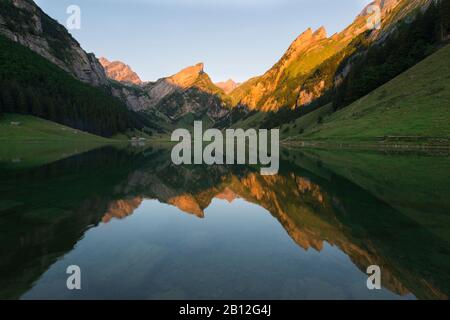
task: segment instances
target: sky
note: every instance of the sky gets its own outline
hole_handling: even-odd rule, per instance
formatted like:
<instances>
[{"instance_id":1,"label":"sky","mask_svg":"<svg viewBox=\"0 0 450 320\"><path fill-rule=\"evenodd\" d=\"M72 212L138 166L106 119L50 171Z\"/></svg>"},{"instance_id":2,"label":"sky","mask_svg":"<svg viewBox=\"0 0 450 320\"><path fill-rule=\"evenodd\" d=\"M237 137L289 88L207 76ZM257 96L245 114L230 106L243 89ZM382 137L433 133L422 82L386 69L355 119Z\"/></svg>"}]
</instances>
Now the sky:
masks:
<instances>
[{"instance_id":1,"label":"sky","mask_svg":"<svg viewBox=\"0 0 450 320\"><path fill-rule=\"evenodd\" d=\"M94 52L98 58L103 56L112 61L118 60L130 65L144 81L153 81L176 73L186 67L202 61L205 65L205 70L215 82L230 79L240 82L262 74L277 62L295 38L309 27L316 29L324 25L330 35L343 29L352 22L355 18L371 0L166 0L34 0L40 7L53 18L65 25L68 18L67 9L70 5L77 5L81 11L81 29L69 30L87 52Z\"/></svg>"}]
</instances>

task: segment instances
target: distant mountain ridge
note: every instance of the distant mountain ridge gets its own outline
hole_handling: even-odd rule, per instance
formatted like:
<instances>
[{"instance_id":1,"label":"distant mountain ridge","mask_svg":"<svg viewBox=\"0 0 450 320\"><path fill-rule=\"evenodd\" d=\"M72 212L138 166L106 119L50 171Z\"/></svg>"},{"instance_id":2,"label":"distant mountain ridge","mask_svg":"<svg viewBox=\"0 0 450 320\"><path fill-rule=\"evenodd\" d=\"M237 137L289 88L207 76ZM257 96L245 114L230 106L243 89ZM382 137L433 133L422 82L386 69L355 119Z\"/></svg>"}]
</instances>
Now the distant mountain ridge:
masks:
<instances>
[{"instance_id":1,"label":"distant mountain ridge","mask_svg":"<svg viewBox=\"0 0 450 320\"><path fill-rule=\"evenodd\" d=\"M215 85L223 90L226 94L229 94L233 91L238 87L240 86L240 83L236 83L234 80L230 79L224 82L219 82L215 83Z\"/></svg>"},{"instance_id":2,"label":"distant mountain ridge","mask_svg":"<svg viewBox=\"0 0 450 320\"><path fill-rule=\"evenodd\" d=\"M112 62L102 56L99 61L105 70L106 73L109 78L117 81L132 84L139 85L143 83L137 73L133 71L131 67L119 61L112 61Z\"/></svg>"}]
</instances>

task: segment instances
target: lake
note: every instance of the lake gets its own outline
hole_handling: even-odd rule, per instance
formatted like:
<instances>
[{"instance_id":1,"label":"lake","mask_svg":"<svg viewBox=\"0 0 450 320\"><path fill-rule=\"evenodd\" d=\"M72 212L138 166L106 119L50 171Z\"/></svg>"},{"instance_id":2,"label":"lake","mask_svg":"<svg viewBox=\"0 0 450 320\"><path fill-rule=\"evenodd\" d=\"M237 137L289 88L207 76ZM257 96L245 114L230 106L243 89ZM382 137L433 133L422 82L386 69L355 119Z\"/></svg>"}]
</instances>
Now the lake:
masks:
<instances>
[{"instance_id":1,"label":"lake","mask_svg":"<svg viewBox=\"0 0 450 320\"><path fill-rule=\"evenodd\" d=\"M256 166L174 166L170 158L170 149L159 146L144 147L107 147L33 166L23 165L17 155L10 159L3 152L0 161L0 298L10 299L448 299L450 292L450 162L447 154L408 153L347 150L282 149L279 175L263 177ZM381 290L368 290L366 269L374 264L381 268ZM81 290L67 290L67 270L72 264L81 268Z\"/></svg>"}]
</instances>

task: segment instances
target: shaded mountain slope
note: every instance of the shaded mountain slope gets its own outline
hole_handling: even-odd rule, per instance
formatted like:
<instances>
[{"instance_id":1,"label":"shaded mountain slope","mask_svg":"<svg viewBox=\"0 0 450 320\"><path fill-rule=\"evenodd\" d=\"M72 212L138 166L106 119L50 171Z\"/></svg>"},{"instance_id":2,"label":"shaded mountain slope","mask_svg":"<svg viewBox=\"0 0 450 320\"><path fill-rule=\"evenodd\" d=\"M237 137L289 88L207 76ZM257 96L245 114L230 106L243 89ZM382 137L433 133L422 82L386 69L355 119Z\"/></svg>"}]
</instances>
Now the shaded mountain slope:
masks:
<instances>
[{"instance_id":1,"label":"shaded mountain slope","mask_svg":"<svg viewBox=\"0 0 450 320\"><path fill-rule=\"evenodd\" d=\"M95 86L107 85L107 77L102 67L93 54L88 54L81 48L79 44L69 33L66 28L43 12L32 0L0 0L0 34L30 49L71 74L78 79Z\"/></svg>"}]
</instances>

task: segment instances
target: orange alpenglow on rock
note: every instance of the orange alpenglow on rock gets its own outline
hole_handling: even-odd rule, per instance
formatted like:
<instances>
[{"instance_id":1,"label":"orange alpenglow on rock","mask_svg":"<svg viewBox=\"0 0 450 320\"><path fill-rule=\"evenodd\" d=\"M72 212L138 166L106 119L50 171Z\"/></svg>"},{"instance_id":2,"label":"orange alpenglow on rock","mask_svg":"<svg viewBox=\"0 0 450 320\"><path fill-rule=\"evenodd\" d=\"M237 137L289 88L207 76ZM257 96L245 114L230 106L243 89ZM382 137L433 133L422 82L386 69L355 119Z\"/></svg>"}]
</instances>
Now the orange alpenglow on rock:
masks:
<instances>
[{"instance_id":1,"label":"orange alpenglow on rock","mask_svg":"<svg viewBox=\"0 0 450 320\"><path fill-rule=\"evenodd\" d=\"M181 88L187 88L193 85L193 83L197 80L200 75L204 73L204 64L202 63L198 63L198 64L186 68L182 70L176 74L166 79L169 81L169 82Z\"/></svg>"},{"instance_id":2,"label":"orange alpenglow on rock","mask_svg":"<svg viewBox=\"0 0 450 320\"><path fill-rule=\"evenodd\" d=\"M101 57L99 61L105 70L108 77L113 80L121 82L139 85L143 83L139 77L131 68L131 67L119 61L115 61L111 62L106 59L107 58Z\"/></svg>"},{"instance_id":3,"label":"orange alpenglow on rock","mask_svg":"<svg viewBox=\"0 0 450 320\"><path fill-rule=\"evenodd\" d=\"M141 197L137 197L127 200L119 200L111 202L108 206L108 210L104 215L102 219L102 223L107 223L114 219L123 219L133 214L136 209L142 204L143 198Z\"/></svg>"},{"instance_id":4,"label":"orange alpenglow on rock","mask_svg":"<svg viewBox=\"0 0 450 320\"><path fill-rule=\"evenodd\" d=\"M223 192L216 195L215 198L222 200L225 200L229 202L230 203L231 203L236 199L240 197L230 189L228 188L226 188Z\"/></svg>"}]
</instances>

